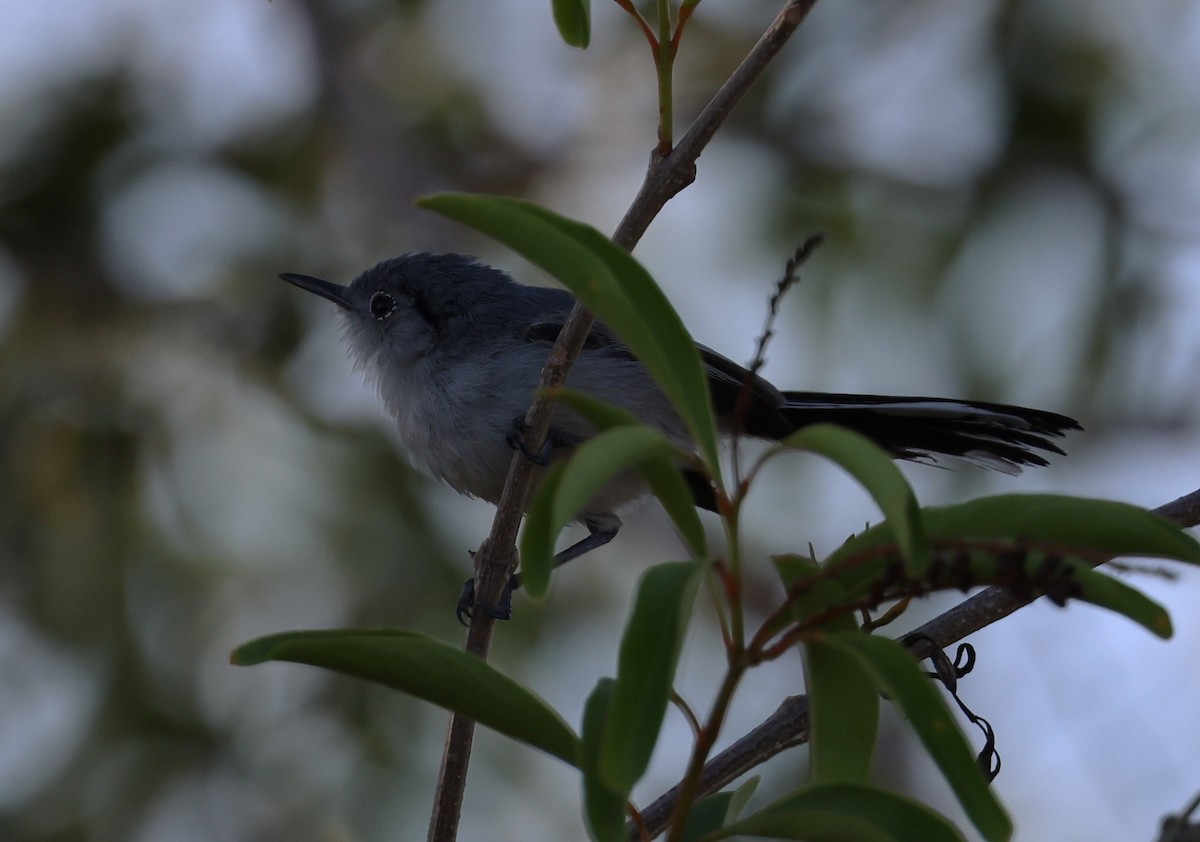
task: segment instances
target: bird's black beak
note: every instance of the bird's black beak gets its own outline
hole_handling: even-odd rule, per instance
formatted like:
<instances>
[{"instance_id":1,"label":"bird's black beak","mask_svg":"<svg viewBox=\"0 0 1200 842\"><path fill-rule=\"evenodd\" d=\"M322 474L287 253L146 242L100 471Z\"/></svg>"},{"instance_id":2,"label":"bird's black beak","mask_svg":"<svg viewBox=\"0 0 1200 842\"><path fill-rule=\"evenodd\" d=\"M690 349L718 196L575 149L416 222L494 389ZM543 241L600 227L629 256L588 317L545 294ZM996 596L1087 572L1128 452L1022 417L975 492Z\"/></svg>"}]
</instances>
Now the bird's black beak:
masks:
<instances>
[{"instance_id":1,"label":"bird's black beak","mask_svg":"<svg viewBox=\"0 0 1200 842\"><path fill-rule=\"evenodd\" d=\"M309 276L291 273L284 273L277 276L281 279L333 302L344 308L353 310L354 306L347 287L334 283Z\"/></svg>"}]
</instances>

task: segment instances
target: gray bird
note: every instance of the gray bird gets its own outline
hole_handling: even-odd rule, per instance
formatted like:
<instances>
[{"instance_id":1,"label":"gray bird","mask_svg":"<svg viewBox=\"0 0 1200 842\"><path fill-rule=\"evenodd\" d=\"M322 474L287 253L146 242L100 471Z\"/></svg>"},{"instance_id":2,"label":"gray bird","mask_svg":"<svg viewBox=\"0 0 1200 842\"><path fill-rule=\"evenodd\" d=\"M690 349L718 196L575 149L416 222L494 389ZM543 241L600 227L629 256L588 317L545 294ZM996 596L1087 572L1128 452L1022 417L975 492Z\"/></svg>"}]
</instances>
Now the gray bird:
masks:
<instances>
[{"instance_id":1,"label":"gray bird","mask_svg":"<svg viewBox=\"0 0 1200 842\"><path fill-rule=\"evenodd\" d=\"M280 278L339 305L351 358L378 390L413 463L464 494L498 503L523 419L550 348L575 300L567 291L519 285L506 274L463 254L410 253L380 262L344 286L304 275L282 274ZM728 432L739 393L748 388L751 396L739 425L742 434L776 441L807 425L828 421L860 432L898 459L931 462L949 456L1010 473L1048 463L1038 451L1064 453L1051 439L1080 426L1074 419L1054 413L1003 404L936 398L783 391L711 349L698 345L718 423ZM692 448L686 427L641 363L607 327L597 321L568 377L567 386L623 408L682 447ZM590 500L578 517L590 535L555 556L558 565L610 541L622 525L616 511L645 493L645 486L631 473L617 478ZM547 454L528 454L538 460L563 457L595 431L568 407L555 409ZM698 506L715 511L714 490L700 474L684 472ZM478 606L494 616L508 617L510 591L520 584L515 576L501 606ZM473 591L469 581L459 605L460 619L471 610Z\"/></svg>"}]
</instances>

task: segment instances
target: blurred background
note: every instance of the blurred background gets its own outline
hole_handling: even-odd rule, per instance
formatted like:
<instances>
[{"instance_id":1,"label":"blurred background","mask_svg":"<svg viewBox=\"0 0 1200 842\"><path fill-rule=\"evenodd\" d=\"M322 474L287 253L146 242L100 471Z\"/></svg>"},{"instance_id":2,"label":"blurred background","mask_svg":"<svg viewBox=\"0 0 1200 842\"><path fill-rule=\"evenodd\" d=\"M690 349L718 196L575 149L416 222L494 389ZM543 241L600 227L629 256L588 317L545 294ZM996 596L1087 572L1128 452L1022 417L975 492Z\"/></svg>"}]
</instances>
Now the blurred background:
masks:
<instances>
[{"instance_id":1,"label":"blurred background","mask_svg":"<svg viewBox=\"0 0 1200 842\"><path fill-rule=\"evenodd\" d=\"M498 246L412 205L416 196L449 189L526 197L611 232L634 195L655 137L654 80L646 43L614 3L594 2L594 46L582 53L561 44L544 2L42 0L0 4L0 774L0 840L387 840L424 838L447 714L384 690L295 665L232 668L229 649L258 634L295 628L400 624L460 643L452 605L493 513L409 469L373 395L349 367L331 306L275 279L286 270L346 281L377 260L410 250L472 252L534 284L546 279ZM1172 0L989 1L822 2L700 160L698 181L664 210L637 250L701 341L745 362L752 354L772 284L795 246L818 229L828 237L785 304L765 374L788 388L946 395L1026 404L1078 416L1084 426L1053 466L1014 478L974 469L905 468L926 504L986 493L1045 490L1159 505L1200 485L1200 5ZM1033 607L975 636L981 662L960 691L996 727L1005 768L996 784L1024 840L1145 840L1200 787L1200 574L1172 567L1178 578L1142 574L1130 580L1172 609L1177 636L1163 643L1122 618L1080 605ZM650 504L631 514L619 540L558 576L547 604L522 599L494 645L494 661L556 705L574 725L592 684L615 669L615 647L638 571L682 552L663 513ZM556 761L483 732L476 740L462 839L580 839L577 779ZM878 513L847 479L813 459L790 457L766 472L747 513L752 558L813 543L823 554ZM773 18L778 2L709 2L691 21L676 70L680 132ZM947 788L892 717L885 723L877 777L962 820ZM798 661L784 658L745 683L728 734L735 737L802 688ZM710 614L704 609L685 654L680 690L702 712L721 668ZM678 778L689 733L675 712L639 798L645 804ZM807 759L801 748L765 767L762 800L798 785ZM755 569L751 597L762 606L777 595L766 564ZM932 599L913 609L910 626L952 602Z\"/></svg>"}]
</instances>

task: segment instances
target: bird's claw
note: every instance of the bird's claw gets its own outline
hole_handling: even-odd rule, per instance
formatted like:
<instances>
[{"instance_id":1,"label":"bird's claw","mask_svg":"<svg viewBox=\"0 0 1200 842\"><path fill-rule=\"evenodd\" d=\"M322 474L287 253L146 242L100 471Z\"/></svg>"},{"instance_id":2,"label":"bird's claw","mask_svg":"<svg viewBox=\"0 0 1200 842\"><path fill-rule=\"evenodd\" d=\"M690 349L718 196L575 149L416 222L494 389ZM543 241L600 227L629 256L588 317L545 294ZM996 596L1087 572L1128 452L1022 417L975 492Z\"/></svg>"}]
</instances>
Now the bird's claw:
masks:
<instances>
[{"instance_id":1,"label":"bird's claw","mask_svg":"<svg viewBox=\"0 0 1200 842\"><path fill-rule=\"evenodd\" d=\"M476 608L496 620L510 620L512 613L512 593L515 586L511 580L506 586L497 605L493 605L483 600L476 600L474 577L465 582L456 607L456 616L461 625L468 626Z\"/></svg>"}]
</instances>

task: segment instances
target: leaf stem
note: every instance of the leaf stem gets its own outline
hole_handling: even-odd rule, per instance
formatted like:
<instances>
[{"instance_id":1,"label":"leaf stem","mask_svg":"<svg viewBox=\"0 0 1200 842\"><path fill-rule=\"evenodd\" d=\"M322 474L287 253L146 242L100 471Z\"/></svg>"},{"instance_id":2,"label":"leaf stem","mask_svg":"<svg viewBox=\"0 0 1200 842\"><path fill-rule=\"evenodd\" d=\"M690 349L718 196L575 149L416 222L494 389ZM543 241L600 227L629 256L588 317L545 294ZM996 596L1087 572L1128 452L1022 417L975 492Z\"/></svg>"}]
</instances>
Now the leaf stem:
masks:
<instances>
[{"instance_id":1,"label":"leaf stem","mask_svg":"<svg viewBox=\"0 0 1200 842\"><path fill-rule=\"evenodd\" d=\"M615 0L618 6L632 16L646 38L652 50L656 50L658 46L658 40L653 30L645 18L637 9L633 4L631 0Z\"/></svg>"},{"instance_id":2,"label":"leaf stem","mask_svg":"<svg viewBox=\"0 0 1200 842\"><path fill-rule=\"evenodd\" d=\"M653 51L656 70L659 107L658 154L665 158L671 151L673 144L673 68L677 45L672 37L671 28L671 13L669 0L657 0L658 33Z\"/></svg>"},{"instance_id":3,"label":"leaf stem","mask_svg":"<svg viewBox=\"0 0 1200 842\"><path fill-rule=\"evenodd\" d=\"M695 742L688 766L680 785L672 816L667 842L680 842L683 838L687 817L694 802L700 793L701 779L706 761L718 737L738 685L748 665L742 658L731 658L729 668L714 700L713 707Z\"/></svg>"}]
</instances>

